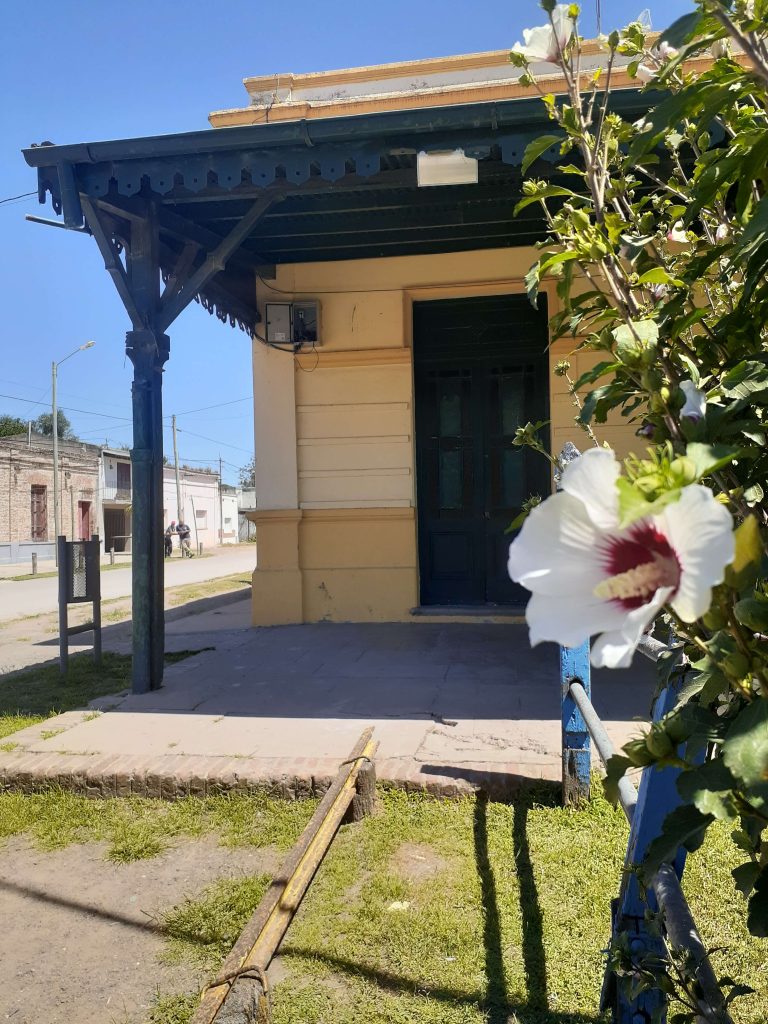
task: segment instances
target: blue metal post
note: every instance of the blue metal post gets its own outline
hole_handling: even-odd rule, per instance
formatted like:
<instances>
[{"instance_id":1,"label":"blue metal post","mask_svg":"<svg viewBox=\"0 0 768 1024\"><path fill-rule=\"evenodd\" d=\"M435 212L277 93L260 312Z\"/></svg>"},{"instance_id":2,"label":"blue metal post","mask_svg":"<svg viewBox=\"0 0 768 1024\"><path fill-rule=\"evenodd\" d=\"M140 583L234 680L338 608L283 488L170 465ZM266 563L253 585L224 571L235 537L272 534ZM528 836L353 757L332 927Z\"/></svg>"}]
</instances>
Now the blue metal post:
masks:
<instances>
[{"instance_id":1,"label":"blue metal post","mask_svg":"<svg viewBox=\"0 0 768 1024\"><path fill-rule=\"evenodd\" d=\"M591 699L590 646L587 642L576 648L560 647L561 705L562 727L562 767L563 803L567 805L580 803L590 797L591 749L589 733L582 715L569 693L570 685L578 680L584 688L587 697Z\"/></svg>"}]
</instances>

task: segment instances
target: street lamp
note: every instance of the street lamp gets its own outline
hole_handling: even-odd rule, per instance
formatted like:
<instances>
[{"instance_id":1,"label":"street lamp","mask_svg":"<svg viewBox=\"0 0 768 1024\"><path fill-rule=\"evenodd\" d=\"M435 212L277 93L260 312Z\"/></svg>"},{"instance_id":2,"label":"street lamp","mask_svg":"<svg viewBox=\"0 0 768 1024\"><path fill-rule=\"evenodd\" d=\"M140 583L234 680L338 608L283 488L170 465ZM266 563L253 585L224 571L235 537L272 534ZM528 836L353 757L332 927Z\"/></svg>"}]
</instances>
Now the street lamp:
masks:
<instances>
[{"instance_id":1,"label":"street lamp","mask_svg":"<svg viewBox=\"0 0 768 1024\"><path fill-rule=\"evenodd\" d=\"M59 482L57 411L57 370L59 365L79 352L95 346L95 341L89 340L62 359L57 362L52 362L52 376L51 380L52 400L52 425L53 447L53 480L54 502L55 550L56 565L58 565L58 538L60 533Z\"/></svg>"}]
</instances>

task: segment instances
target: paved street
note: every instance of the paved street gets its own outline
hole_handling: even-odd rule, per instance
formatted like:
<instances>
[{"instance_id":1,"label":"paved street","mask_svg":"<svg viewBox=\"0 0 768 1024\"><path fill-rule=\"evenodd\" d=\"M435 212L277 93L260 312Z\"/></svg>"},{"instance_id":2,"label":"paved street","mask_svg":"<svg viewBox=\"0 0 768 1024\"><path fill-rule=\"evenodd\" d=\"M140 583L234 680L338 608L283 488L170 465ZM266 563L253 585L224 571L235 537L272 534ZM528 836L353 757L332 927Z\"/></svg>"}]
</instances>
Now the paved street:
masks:
<instances>
[{"instance_id":1,"label":"paved street","mask_svg":"<svg viewBox=\"0 0 768 1024\"><path fill-rule=\"evenodd\" d=\"M252 571L256 564L256 547L252 544L219 547L209 556L201 558L182 559L176 554L165 562L165 580L166 588L189 583L197 583L243 571ZM14 581L0 577L0 623L26 616L55 611L57 607L58 581L55 576L23 581ZM131 592L131 569L127 567L102 573L101 580L102 596L103 600L129 596ZM40 572L49 571L50 565L46 563L46 569L41 565Z\"/></svg>"}]
</instances>

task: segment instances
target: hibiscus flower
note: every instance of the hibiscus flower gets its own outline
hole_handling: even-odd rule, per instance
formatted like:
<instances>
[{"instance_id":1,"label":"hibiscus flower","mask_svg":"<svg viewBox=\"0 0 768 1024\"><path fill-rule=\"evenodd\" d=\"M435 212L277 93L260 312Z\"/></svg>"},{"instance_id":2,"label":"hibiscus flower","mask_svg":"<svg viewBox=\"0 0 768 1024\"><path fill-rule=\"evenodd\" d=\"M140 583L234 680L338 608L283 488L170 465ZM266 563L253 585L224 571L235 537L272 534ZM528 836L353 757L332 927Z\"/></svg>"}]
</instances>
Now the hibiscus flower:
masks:
<instances>
[{"instance_id":1,"label":"hibiscus flower","mask_svg":"<svg viewBox=\"0 0 768 1024\"><path fill-rule=\"evenodd\" d=\"M518 42L512 47L513 52L520 53L529 61L544 61L552 63L557 63L563 50L569 41L575 29L575 21L569 14L569 4L557 4L552 13L552 23L530 29L523 30L524 44Z\"/></svg>"},{"instance_id":2,"label":"hibiscus flower","mask_svg":"<svg viewBox=\"0 0 768 1024\"><path fill-rule=\"evenodd\" d=\"M711 588L723 580L725 567L733 560L734 546L731 515L706 487L695 484L683 488L679 499L656 514L640 519L623 529L619 527L617 480L621 469L612 451L594 448L567 466L562 473L561 490L532 510L510 548L508 567L510 577L533 593L525 611L532 646L547 640L569 647L577 646L599 633L591 649L591 663L597 667L627 667L642 636L666 603L684 620L691 623L705 614L711 603Z\"/></svg>"},{"instance_id":3,"label":"hibiscus flower","mask_svg":"<svg viewBox=\"0 0 768 1024\"><path fill-rule=\"evenodd\" d=\"M687 379L680 382L680 388L685 398L685 402L680 412L681 417L690 419L693 421L701 420L706 414L706 394L697 387L691 379Z\"/></svg>"}]
</instances>

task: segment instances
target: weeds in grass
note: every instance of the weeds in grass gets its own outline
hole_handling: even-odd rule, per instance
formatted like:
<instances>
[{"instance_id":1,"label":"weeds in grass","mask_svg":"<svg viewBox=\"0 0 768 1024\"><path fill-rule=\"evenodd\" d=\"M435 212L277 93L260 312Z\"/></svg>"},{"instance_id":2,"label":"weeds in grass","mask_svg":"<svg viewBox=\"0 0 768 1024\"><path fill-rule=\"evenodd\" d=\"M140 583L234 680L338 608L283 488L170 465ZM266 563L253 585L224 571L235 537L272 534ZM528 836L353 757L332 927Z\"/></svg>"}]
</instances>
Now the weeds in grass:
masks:
<instances>
[{"instance_id":1,"label":"weeds in grass","mask_svg":"<svg viewBox=\"0 0 768 1024\"><path fill-rule=\"evenodd\" d=\"M8 742L6 743L0 744L0 751L8 753L13 751L14 749L18 748L19 744L14 742Z\"/></svg>"},{"instance_id":2,"label":"weeds in grass","mask_svg":"<svg viewBox=\"0 0 768 1024\"><path fill-rule=\"evenodd\" d=\"M267 875L234 879L222 879L206 888L200 898L186 900L163 916L162 924L169 941L166 955L170 962L190 961L202 969L215 970L231 948L270 884L271 878Z\"/></svg>"},{"instance_id":3,"label":"weeds in grass","mask_svg":"<svg viewBox=\"0 0 768 1024\"><path fill-rule=\"evenodd\" d=\"M3 714L2 707L2 696L0 696L0 738L10 735L13 733L39 723L45 719L46 715L26 715L15 712L8 714ZM15 743L10 746L15 747Z\"/></svg>"},{"instance_id":4,"label":"weeds in grass","mask_svg":"<svg viewBox=\"0 0 768 1024\"><path fill-rule=\"evenodd\" d=\"M66 730L60 728L59 729L43 730L40 733L40 739L44 741L53 738L58 735L59 735Z\"/></svg>"},{"instance_id":5,"label":"weeds in grass","mask_svg":"<svg viewBox=\"0 0 768 1024\"><path fill-rule=\"evenodd\" d=\"M188 1024L198 1003L198 994L161 996L159 993L150 1011L147 1024Z\"/></svg>"}]
</instances>

